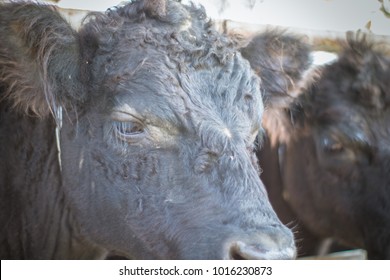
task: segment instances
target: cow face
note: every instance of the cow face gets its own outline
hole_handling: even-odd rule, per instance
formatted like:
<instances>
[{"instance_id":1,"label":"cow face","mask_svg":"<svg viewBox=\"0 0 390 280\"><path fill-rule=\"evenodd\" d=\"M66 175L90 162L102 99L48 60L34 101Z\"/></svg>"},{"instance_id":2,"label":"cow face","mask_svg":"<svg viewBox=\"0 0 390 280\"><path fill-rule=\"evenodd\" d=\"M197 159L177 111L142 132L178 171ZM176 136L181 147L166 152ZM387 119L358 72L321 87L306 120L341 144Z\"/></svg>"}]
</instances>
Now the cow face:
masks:
<instances>
[{"instance_id":1,"label":"cow face","mask_svg":"<svg viewBox=\"0 0 390 280\"><path fill-rule=\"evenodd\" d=\"M344 51L336 62L323 68L319 78L308 90L301 95L295 104L290 107L286 116L290 124L286 129L285 138L279 148L282 175L286 198L305 225L320 236L332 236L351 246L367 248L369 258L389 258L390 248L389 224L390 194L389 184L390 158L389 141L390 133L389 87L390 61L388 57L365 39L359 38L349 42Z\"/></svg>"},{"instance_id":2,"label":"cow face","mask_svg":"<svg viewBox=\"0 0 390 280\"><path fill-rule=\"evenodd\" d=\"M179 29L159 23L143 21L130 27L125 23L116 30L117 40L110 50L100 47L108 38L96 38L95 56L88 58L88 68L92 84L89 91L91 99L72 121L76 126L66 123L62 135L64 174L66 185L72 186L72 197L77 214L86 231L98 242L114 249L118 253L131 258L224 258L291 257L293 253L291 235L278 221L266 199L266 194L257 173L257 164L253 154L253 142L259 130L262 111L262 102L257 91L258 80L250 71L249 66L240 56L224 45L220 46L221 50L211 50L188 31L175 32ZM85 205L92 196L95 200L86 212ZM84 31L92 37L89 24ZM210 38L216 38L216 34L210 33ZM92 215L96 221L88 221Z\"/></svg>"},{"instance_id":3,"label":"cow face","mask_svg":"<svg viewBox=\"0 0 390 280\"><path fill-rule=\"evenodd\" d=\"M104 14L93 14L77 35L57 19L57 14L42 7L27 7L31 11L37 10L37 17L49 16L35 25L29 25L29 16L17 23L36 28L26 33L27 46L37 45L45 60L35 66L48 84L41 86L45 96L37 89L31 99L40 106L28 105L23 94L11 87L7 95L17 103L38 113L63 108L63 114L54 114L58 124L62 123L59 140L61 189L72 220L70 228L82 240L129 258L184 258L189 259L246 258L293 258L295 253L292 234L277 218L268 201L266 193L258 175L257 164L253 154L253 142L259 130L263 107L258 87L258 79L251 71L249 65L233 48L230 42L212 29L202 9L184 6L175 1L135 1L125 6L113 9ZM4 84L12 83L11 76L7 74L3 80ZM14 70L11 63L2 65L6 71ZM41 34L48 34L53 30L53 36L40 40ZM17 7L18 13L29 10ZM50 106L41 102L45 97ZM65 30L68 37L62 36Z\"/></svg>"}]
</instances>

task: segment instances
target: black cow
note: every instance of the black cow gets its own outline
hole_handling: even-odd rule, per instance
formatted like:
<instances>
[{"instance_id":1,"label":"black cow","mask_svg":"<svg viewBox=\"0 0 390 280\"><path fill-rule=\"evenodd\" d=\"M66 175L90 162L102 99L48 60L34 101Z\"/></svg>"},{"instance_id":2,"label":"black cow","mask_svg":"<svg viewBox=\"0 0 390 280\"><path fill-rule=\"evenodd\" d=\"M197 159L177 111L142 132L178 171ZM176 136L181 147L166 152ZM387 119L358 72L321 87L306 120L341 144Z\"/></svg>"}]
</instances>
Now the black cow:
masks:
<instances>
[{"instance_id":1,"label":"black cow","mask_svg":"<svg viewBox=\"0 0 390 280\"><path fill-rule=\"evenodd\" d=\"M227 37L217 33L201 7L187 6L175 1L140 0L100 13L91 13L79 31L74 31L53 7L26 3L0 4L0 150L1 158L0 169L1 221L0 258L103 258L109 253L136 259L266 259L295 258L295 247L292 233L278 219L271 207L264 187L258 175L258 167L254 151L254 139L259 130L263 108L258 86L258 78Z\"/></svg>"},{"instance_id":2,"label":"black cow","mask_svg":"<svg viewBox=\"0 0 390 280\"><path fill-rule=\"evenodd\" d=\"M347 246L365 248L370 259L390 259L390 89L390 57L385 45L371 39L366 35L359 33L348 35L337 60L331 64L308 71L313 74L295 80L295 86L289 90L300 94L292 99L291 94L285 94L287 102L282 107L271 104L264 115L263 125L267 132L268 140L260 156L260 163L264 168L263 178L269 188L283 196L285 210L291 207L290 218L297 217L317 238L332 237ZM250 52L253 57L247 56L249 60L255 59L255 52ZM269 161L272 166L272 170L266 168ZM302 73L298 68L297 74Z\"/></svg>"}]
</instances>

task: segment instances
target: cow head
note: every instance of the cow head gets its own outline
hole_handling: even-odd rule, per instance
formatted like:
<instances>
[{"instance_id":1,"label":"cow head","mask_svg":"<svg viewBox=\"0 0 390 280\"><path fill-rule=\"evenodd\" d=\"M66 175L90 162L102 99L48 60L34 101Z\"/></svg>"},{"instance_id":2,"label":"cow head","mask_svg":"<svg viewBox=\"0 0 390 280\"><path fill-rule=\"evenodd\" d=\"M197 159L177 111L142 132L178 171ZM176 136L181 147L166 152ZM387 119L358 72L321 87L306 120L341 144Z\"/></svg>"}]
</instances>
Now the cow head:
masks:
<instances>
[{"instance_id":1,"label":"cow head","mask_svg":"<svg viewBox=\"0 0 390 280\"><path fill-rule=\"evenodd\" d=\"M277 218L267 199L267 195L258 175L258 167L253 151L255 138L259 131L263 107L258 87L258 78L252 72L249 65L233 47L229 40L214 31L202 8L183 5L175 1L143 1L139 0L103 13L92 13L77 33L57 13L37 5L10 4L1 7L1 35L6 34L6 40L0 44L0 52L5 61L0 61L1 81L7 88L7 99L26 112L34 112L45 118L52 111L59 127L62 122L59 140L61 169L61 187L72 218L71 228L78 236L106 250L131 258L185 258L190 259L245 258L293 258L295 253L292 234Z\"/></svg>"},{"instance_id":2,"label":"cow head","mask_svg":"<svg viewBox=\"0 0 390 280\"><path fill-rule=\"evenodd\" d=\"M278 149L279 161L284 197L302 222L319 236L331 236L350 246L367 248L369 258L390 258L390 248L389 221L390 199L390 152L389 148L390 130L390 93L389 88L390 60L388 52L383 45L373 42L366 36L359 33L355 35L350 34L346 42L342 43L342 51L336 61L331 64L309 70L312 74L300 81L299 95L291 101L291 95L286 97L287 105L277 108L271 104L269 111L265 114L264 125L271 140L272 145Z\"/></svg>"}]
</instances>

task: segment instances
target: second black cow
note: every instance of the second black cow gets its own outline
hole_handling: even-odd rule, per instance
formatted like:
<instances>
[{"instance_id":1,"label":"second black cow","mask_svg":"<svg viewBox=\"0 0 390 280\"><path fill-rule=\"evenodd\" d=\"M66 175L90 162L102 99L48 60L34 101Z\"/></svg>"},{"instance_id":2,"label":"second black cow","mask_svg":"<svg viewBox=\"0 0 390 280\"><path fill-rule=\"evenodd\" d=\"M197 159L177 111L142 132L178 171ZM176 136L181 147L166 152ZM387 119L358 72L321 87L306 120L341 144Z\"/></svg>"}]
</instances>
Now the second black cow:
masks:
<instances>
[{"instance_id":1,"label":"second black cow","mask_svg":"<svg viewBox=\"0 0 390 280\"><path fill-rule=\"evenodd\" d=\"M289 218L295 220L294 216L318 238L332 237L348 246L366 249L370 259L390 259L390 89L390 58L386 45L375 41L362 33L349 34L346 42L340 42L342 51L338 55L338 59L331 64L311 69L294 65L311 65L307 47L297 39L294 44L279 44L279 55L272 65L279 73L287 86L278 89L283 102L270 101L267 105L263 125L267 133L267 142L260 154L260 163L264 171L262 177L269 189L273 205L285 221ZM276 71L266 72L270 67L264 64L256 53L254 44L264 45L265 35L261 35L242 52L247 57L260 76L266 79ZM287 41L280 36L270 42ZM275 89L271 87L265 89L267 95ZM276 199L271 196L273 192L280 195ZM287 71L293 71L293 76Z\"/></svg>"}]
</instances>

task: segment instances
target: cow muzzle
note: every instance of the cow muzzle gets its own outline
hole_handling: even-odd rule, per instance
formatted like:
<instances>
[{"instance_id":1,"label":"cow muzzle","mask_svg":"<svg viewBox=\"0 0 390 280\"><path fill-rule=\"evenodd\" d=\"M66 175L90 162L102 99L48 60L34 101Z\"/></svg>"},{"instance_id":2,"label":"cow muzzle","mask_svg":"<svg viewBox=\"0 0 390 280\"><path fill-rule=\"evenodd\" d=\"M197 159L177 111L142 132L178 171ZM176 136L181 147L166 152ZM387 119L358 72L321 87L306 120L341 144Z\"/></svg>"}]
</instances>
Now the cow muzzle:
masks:
<instances>
[{"instance_id":1,"label":"cow muzzle","mask_svg":"<svg viewBox=\"0 0 390 280\"><path fill-rule=\"evenodd\" d=\"M223 251L223 259L240 260L269 260L296 259L296 249L293 236L290 230L282 226L273 226L269 229L263 229L258 233L250 234L242 236L237 236L226 241Z\"/></svg>"}]
</instances>

